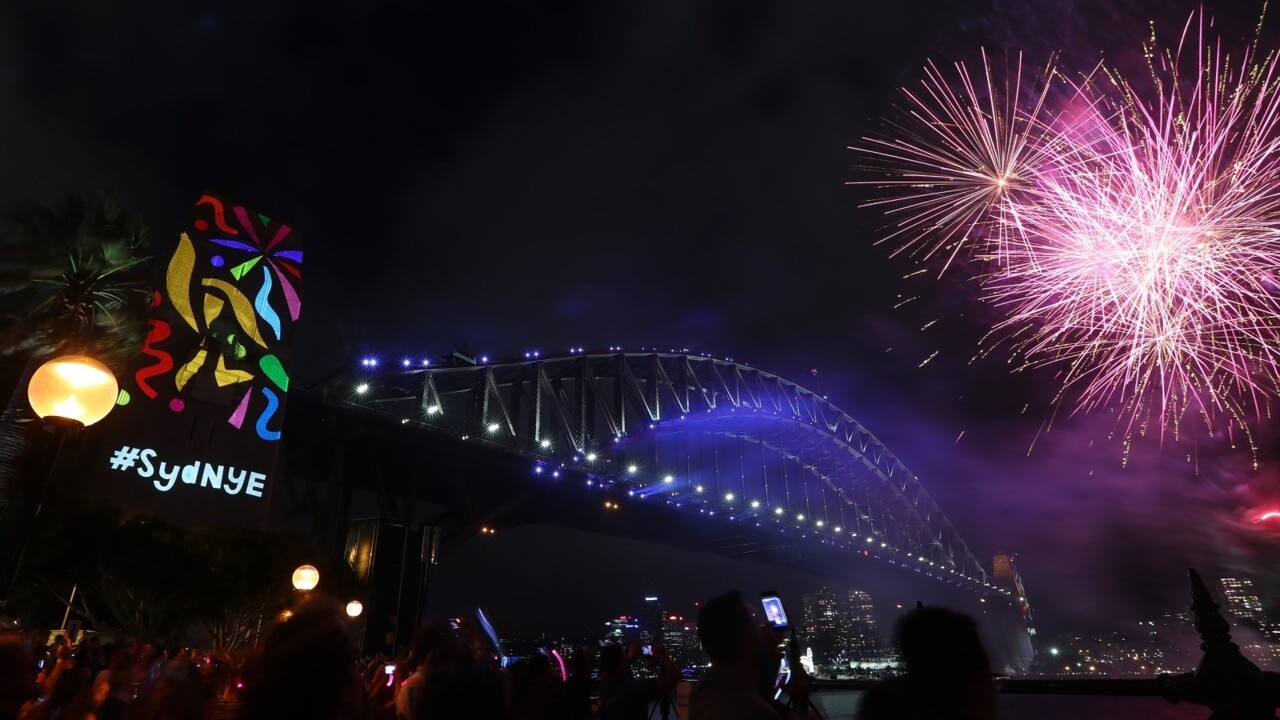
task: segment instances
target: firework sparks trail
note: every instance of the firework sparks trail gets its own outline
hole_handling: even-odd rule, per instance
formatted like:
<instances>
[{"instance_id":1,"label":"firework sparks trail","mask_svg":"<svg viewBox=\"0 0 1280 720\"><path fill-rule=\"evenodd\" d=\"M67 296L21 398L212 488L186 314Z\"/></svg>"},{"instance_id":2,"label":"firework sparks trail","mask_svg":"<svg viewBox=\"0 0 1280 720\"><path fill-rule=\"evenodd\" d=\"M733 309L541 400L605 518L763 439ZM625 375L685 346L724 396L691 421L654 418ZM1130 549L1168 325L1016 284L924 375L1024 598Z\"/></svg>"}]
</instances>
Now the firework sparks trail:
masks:
<instances>
[{"instance_id":1,"label":"firework sparks trail","mask_svg":"<svg viewBox=\"0 0 1280 720\"><path fill-rule=\"evenodd\" d=\"M998 222L1009 200L1035 190L1034 172L1053 147L1044 139L1044 123L1039 120L1051 87L1052 63L1039 74L1042 87L1038 94L1024 92L1022 59L1020 55L1008 81L999 80L984 50L981 75L975 79L964 63L955 63L957 90L945 73L930 61L919 89L904 89L910 119L891 124L893 132L884 136L863 138L863 145L850 148L866 157L867 164L886 176L872 183L886 193L867 205L880 208L898 224L880 242L901 241L898 252L909 251L927 259L946 252L943 270L973 238L1004 240L1009 223Z\"/></svg>"},{"instance_id":2,"label":"firework sparks trail","mask_svg":"<svg viewBox=\"0 0 1280 720\"><path fill-rule=\"evenodd\" d=\"M960 253L982 264L981 297L1004 313L981 344L983 355L1001 349L1014 355L1017 366L1062 368L1060 399L1071 394L1079 411L1119 407L1129 435L1152 424L1176 429L1188 410L1211 428L1222 418L1247 430L1248 415L1261 419L1280 374L1280 120L1280 81L1275 54L1258 60L1251 46L1234 62L1219 41L1206 42L1204 14L1190 18L1178 43L1169 51L1146 45L1150 77L1140 86L1109 68L1074 81L1047 70L1058 91L1051 95L1049 83L1033 98L1021 98L1018 79L1008 81L1002 94L984 54L985 90L979 91L959 64L959 91L952 91L932 63L925 68L925 95L905 90L914 124L891 123L895 138L865 140L857 150L887 180L874 182L884 196L867 204L885 209L893 223L885 238L930 260L947 250L943 271ZM1050 97L1066 98L1061 107L1050 107Z\"/></svg>"}]
</instances>

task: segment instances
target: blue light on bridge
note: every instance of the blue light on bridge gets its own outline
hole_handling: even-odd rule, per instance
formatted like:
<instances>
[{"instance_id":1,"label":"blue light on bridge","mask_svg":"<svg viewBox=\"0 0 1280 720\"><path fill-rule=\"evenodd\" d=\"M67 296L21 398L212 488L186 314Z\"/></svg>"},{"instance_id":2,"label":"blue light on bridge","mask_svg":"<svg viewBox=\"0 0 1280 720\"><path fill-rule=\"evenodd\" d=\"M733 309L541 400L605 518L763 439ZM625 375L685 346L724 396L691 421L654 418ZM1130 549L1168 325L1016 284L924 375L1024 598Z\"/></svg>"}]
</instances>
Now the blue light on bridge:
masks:
<instances>
[{"instance_id":1,"label":"blue light on bridge","mask_svg":"<svg viewBox=\"0 0 1280 720\"><path fill-rule=\"evenodd\" d=\"M767 376L773 384L765 388L765 398L773 401L773 406L744 397L723 397L724 403L706 399L699 405L668 405L665 395L658 407L652 408L648 428L656 433L634 432L644 425L632 426L632 433L620 432L616 423L603 435L582 434L581 446L577 434L569 434L571 447L561 445L551 437L533 438L531 453L527 448L523 453L529 460L534 474L540 477L551 475L557 478L564 469L570 469L590 487L599 487L603 490L629 488L628 496L641 499L657 493L669 506L681 507L692 502L693 506L705 506L699 511L712 516L717 512L731 520L746 520L761 526L768 515L768 495L773 495L771 486L762 497L757 486L750 484L749 477L744 474L742 492L727 491L720 479L710 487L695 483L693 478L702 476L700 468L686 471L683 467L679 482L673 472L665 474L653 467L647 467L643 480L639 475L639 464L625 462L623 457L605 455L609 449L602 438L611 437L614 444L620 443L626 435L628 442L646 435L657 435L658 443L669 442L663 438L685 432L685 423L673 424L672 419L687 421L691 415L696 422L701 421L704 413L727 415L740 408L751 412L736 417L744 419L763 416L794 415L794 421L817 427L822 425L830 434L839 435L842 429L850 437L850 429L861 431L857 423L842 415L835 422L826 416L816 417L810 412L801 413L795 406L809 402L824 413L840 412L829 406L817 406L826 398L796 385ZM476 373L489 374L495 372L490 368L446 363L447 367L432 373L421 372L415 375L412 370L420 365L424 368L431 366L430 358L405 356L395 352L389 360L394 368L394 356L400 355L405 379L419 378L424 385L417 395L419 404L416 417L413 412L399 413L401 422L417 421L433 429L442 428L447 421L460 425L453 431L466 434L468 427L452 419L455 415L461 417L457 412L442 420L443 401L460 394L458 379L464 377L470 366ZM859 527L852 531L844 531L842 525L846 520L844 507L835 517L828 516L825 510L821 520L812 517L808 505L805 511L799 513L795 503L775 506L773 513L775 522L768 526L776 532L785 532L792 527L803 536L812 538L826 544L858 549L853 543L861 536L866 538L865 542L873 548L881 533L879 528L868 534ZM940 577L944 568L949 576L969 578L981 583L979 578L970 578L966 567L957 568L954 563L927 560L920 550L930 551L907 541L902 548L888 547L887 542L880 542L881 551L872 554L887 561L891 556L906 566L931 574L937 572ZM382 402L389 401L381 395L403 392L398 385L385 385L374 380L375 369L381 364L377 356L371 355L358 356L360 365L365 371L365 378L349 378L346 387L352 388L360 398L351 400L364 404L372 397ZM501 443L504 439L524 442L512 442L514 448L528 442L525 425L521 416L510 422L484 422L482 435L491 441ZM566 368L583 368L583 364L557 362L566 355L551 350L546 370L539 371L559 376L567 372ZM683 362L691 366L695 374L702 373L698 358L714 358L709 353L700 353L691 357L689 349L669 349L673 355L685 354ZM519 362L510 356L497 357L485 354L478 356L477 365L499 364L494 367L520 366ZM662 351L656 348L643 348L647 352L658 353L659 357L645 356L643 368L648 368L648 363L677 362L679 358L661 357ZM891 476L894 469L903 470L892 457L882 462L876 455L874 471L879 472L885 464ZM541 357L540 349L523 351L524 367L541 367L530 360ZM605 366L591 365L590 372L603 374L606 379L612 378ZM873 448L883 450L868 433L858 435L864 445L870 440ZM583 346L573 346L568 349L568 355L601 351L589 351ZM791 457L779 451L784 475ZM500 396L498 417L505 417L505 396ZM672 467L664 447L663 462L652 465ZM612 345L607 349L612 353L624 352L622 345ZM709 360L701 364L722 367L717 360ZM792 403L792 408L778 407L781 401ZM497 382L505 389L508 381L500 377ZM735 510L739 498L747 508ZM491 418L496 416L487 406L485 413ZM879 521L858 513L878 526ZM891 524L884 529L885 534L892 532L893 528ZM764 478L765 471L761 470L755 479ZM726 357L724 362L735 363L734 358ZM735 372L749 372L751 368L741 368ZM567 451L562 458L558 457L560 449ZM633 358L627 356L621 362L630 362ZM756 382L764 382L753 375L749 375ZM591 447L602 448L591 452L586 451ZM663 425L663 431L657 431L657 425ZM695 432L702 431L703 425L699 425ZM460 439L466 440L470 436L463 434ZM704 453L700 444L696 452ZM711 453L716 452L714 439ZM688 498L687 494L695 494L695 499ZM403 398L395 397L394 401L401 402ZM683 445L676 452L684 452ZM491 402L493 398L486 398L486 403ZM371 382L358 382L367 378ZM762 456L766 453L761 444ZM775 468L771 464L769 474ZM867 448L861 447L864 455ZM908 476L908 480L919 480ZM471 432L476 432L471 424ZM857 454L857 449L850 451Z\"/></svg>"}]
</instances>

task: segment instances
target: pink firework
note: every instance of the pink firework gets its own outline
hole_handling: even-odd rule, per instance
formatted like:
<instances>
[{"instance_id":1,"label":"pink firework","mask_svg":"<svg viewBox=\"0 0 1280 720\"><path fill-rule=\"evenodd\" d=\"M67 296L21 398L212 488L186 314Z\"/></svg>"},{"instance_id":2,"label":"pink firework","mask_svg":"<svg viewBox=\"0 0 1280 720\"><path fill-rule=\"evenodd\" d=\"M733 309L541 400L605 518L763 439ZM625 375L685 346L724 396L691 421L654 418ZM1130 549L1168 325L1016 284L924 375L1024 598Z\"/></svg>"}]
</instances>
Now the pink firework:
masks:
<instances>
[{"instance_id":1,"label":"pink firework","mask_svg":"<svg viewBox=\"0 0 1280 720\"><path fill-rule=\"evenodd\" d=\"M1276 274L1280 264L1280 87L1274 55L1258 62L1250 50L1233 63L1218 43L1206 44L1203 19L1192 17L1178 45L1166 53L1147 46L1150 75L1142 90L1115 71L1071 85L1071 113L1042 109L1027 122L1035 148L1022 148L1021 155L1031 166L1020 171L1032 187L1003 196L981 214L1000 242L973 251L986 265L981 296L1006 314L984 341L985 349L1006 348L1025 366L1061 368L1064 393L1074 397L1080 410L1111 408L1127 419L1127 432L1141 431L1151 423L1174 428L1189 410L1213 427L1220 416L1243 425L1247 414L1261 417L1280 377L1280 311ZM923 229L938 216L931 210L913 224L899 221L899 226ZM897 197L883 201L896 209L903 202Z\"/></svg>"}]
</instances>

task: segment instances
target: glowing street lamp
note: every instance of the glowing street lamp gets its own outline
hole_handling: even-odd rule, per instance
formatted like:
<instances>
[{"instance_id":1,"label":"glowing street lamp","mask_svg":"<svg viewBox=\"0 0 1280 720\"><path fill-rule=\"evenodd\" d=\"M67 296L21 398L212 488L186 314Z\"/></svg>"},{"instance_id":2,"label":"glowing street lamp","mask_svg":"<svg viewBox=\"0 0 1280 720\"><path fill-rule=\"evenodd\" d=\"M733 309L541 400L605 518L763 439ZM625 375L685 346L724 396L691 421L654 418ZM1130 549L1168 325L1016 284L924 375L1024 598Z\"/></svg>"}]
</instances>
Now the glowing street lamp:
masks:
<instances>
[{"instance_id":1,"label":"glowing street lamp","mask_svg":"<svg viewBox=\"0 0 1280 720\"><path fill-rule=\"evenodd\" d=\"M40 366L33 374L28 384L28 398L33 410L43 420L55 422L69 422L74 427L84 427L102 420L115 406L119 393L117 381L108 367L96 359L83 355L70 355L52 359Z\"/></svg>"},{"instance_id":2,"label":"glowing street lamp","mask_svg":"<svg viewBox=\"0 0 1280 720\"><path fill-rule=\"evenodd\" d=\"M363 604L358 600L351 600L346 606L346 614L353 620L359 617L363 611Z\"/></svg>"},{"instance_id":3,"label":"glowing street lamp","mask_svg":"<svg viewBox=\"0 0 1280 720\"><path fill-rule=\"evenodd\" d=\"M318 584L320 575L318 569L307 563L296 568L292 574L292 584L295 589L305 592L313 590Z\"/></svg>"},{"instance_id":4,"label":"glowing street lamp","mask_svg":"<svg viewBox=\"0 0 1280 720\"><path fill-rule=\"evenodd\" d=\"M51 359L37 368L28 382L27 395L32 409L56 438L47 472L31 494L36 503L22 514L17 534L17 550L0 575L0 610L6 606L43 504L45 494L55 472L67 434L101 421L114 408L119 394L119 386L113 373L104 363L85 355L68 355Z\"/></svg>"}]
</instances>

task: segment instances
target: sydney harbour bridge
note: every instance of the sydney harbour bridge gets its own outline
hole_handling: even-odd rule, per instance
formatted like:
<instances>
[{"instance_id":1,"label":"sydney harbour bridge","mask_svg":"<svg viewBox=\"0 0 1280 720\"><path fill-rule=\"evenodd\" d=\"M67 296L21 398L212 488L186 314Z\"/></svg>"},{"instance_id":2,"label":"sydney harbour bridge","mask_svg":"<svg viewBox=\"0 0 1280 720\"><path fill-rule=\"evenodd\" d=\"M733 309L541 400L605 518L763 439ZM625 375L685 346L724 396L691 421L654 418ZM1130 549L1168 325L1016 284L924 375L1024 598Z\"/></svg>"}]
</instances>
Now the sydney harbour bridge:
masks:
<instances>
[{"instance_id":1,"label":"sydney harbour bridge","mask_svg":"<svg viewBox=\"0 0 1280 720\"><path fill-rule=\"evenodd\" d=\"M307 518L336 551L347 541L348 519L365 515L408 525L421 522L447 527L459 542L496 524L552 523L769 563L798 564L820 556L836 566L906 574L982 602L1012 607L1018 600L1010 588L997 584L914 474L864 426L820 395L782 377L738 362L679 352L625 352L613 349L499 361L456 353L447 359L378 361L370 358L292 397L285 440L290 479L276 505L286 517Z\"/></svg>"}]
</instances>

